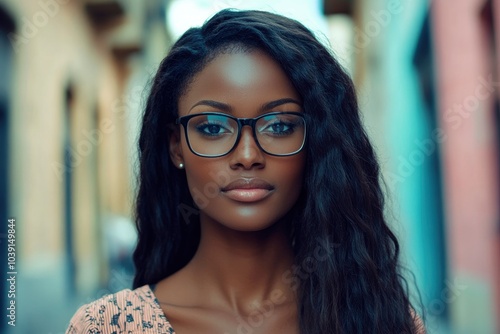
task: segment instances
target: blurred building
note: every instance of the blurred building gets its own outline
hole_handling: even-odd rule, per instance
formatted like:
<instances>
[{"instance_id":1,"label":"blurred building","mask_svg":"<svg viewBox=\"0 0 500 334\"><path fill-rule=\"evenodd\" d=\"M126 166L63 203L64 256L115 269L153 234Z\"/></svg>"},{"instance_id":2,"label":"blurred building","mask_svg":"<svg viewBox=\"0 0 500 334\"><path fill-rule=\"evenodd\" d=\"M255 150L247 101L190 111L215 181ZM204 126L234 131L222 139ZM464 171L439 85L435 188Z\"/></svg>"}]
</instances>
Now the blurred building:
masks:
<instances>
[{"instance_id":1,"label":"blurred building","mask_svg":"<svg viewBox=\"0 0 500 334\"><path fill-rule=\"evenodd\" d=\"M355 78L367 127L377 146L390 200L388 217L392 217L402 244L405 262L415 273L427 314L428 333L498 333L500 316L499 187L499 101L500 1L488 0L433 1L361 0L355 3L354 19L358 21L353 40L353 51L356 55Z\"/></svg>"},{"instance_id":2,"label":"blurred building","mask_svg":"<svg viewBox=\"0 0 500 334\"><path fill-rule=\"evenodd\" d=\"M439 124L446 136L441 145L443 180L448 243L448 265L451 278L462 282L464 286L463 297L450 307L451 320L458 333L482 332L500 332L500 244L499 147L499 127L500 78L499 73L500 57L500 0L460 0L450 6L444 1L433 1L431 12L435 50L437 106Z\"/></svg>"},{"instance_id":3,"label":"blurred building","mask_svg":"<svg viewBox=\"0 0 500 334\"><path fill-rule=\"evenodd\" d=\"M168 40L164 27L164 1L58 0L24 1L1 0L0 65L2 69L0 123L2 166L0 173L2 228L6 225L6 217L16 217L18 286L17 301L18 306L16 333L46 333L55 329L63 331L69 318L79 304L95 299L109 290L109 282L114 279L119 288L130 283L130 274L113 273L111 265L118 264L130 269L130 246L134 241L133 233L124 234L132 224L131 216L134 185L133 146L139 120L138 109L148 71L148 61L154 63L167 52ZM129 83L141 81L141 91ZM105 247L106 235L109 242L114 248Z\"/></svg>"}]
</instances>

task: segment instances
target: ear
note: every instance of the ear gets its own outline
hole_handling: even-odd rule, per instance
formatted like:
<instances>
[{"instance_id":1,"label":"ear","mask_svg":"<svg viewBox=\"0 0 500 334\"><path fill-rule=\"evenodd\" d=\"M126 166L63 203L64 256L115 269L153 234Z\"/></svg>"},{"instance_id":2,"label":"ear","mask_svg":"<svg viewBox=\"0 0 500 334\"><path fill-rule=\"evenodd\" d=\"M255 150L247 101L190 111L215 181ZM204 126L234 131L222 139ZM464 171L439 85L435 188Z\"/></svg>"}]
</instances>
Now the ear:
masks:
<instances>
[{"instance_id":1,"label":"ear","mask_svg":"<svg viewBox=\"0 0 500 334\"><path fill-rule=\"evenodd\" d=\"M175 126L174 126L170 129L169 134L169 149L170 157L172 162L176 167L180 169L180 165L184 163L184 162L181 145L181 135L179 127Z\"/></svg>"}]
</instances>

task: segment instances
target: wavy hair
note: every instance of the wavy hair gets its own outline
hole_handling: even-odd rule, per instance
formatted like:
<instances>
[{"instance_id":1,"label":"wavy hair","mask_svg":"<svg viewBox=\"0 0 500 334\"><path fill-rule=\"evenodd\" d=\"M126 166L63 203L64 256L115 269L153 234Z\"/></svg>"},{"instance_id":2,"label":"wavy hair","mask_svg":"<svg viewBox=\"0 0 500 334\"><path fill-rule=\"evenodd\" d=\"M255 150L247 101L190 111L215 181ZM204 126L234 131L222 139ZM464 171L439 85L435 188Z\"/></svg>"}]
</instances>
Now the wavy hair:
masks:
<instances>
[{"instance_id":1,"label":"wavy hair","mask_svg":"<svg viewBox=\"0 0 500 334\"><path fill-rule=\"evenodd\" d=\"M173 46L156 73L146 104L139 141L139 188L136 201L136 217L139 239L134 255L136 270L134 288L147 284L153 284L177 271L188 263L196 251L200 236L199 218L188 189L185 172L176 168L170 159L168 142L173 130L169 125L178 117L178 100L194 77L209 62L222 52L261 50L278 62L301 96L309 128L315 130L307 132L307 159L302 193L292 212L290 223L296 264L303 265L316 256L318 244L328 245L332 251L297 281L299 325L301 333L416 333L407 284L401 272L398 241L389 228L383 216L384 198L380 183L379 166L372 147L361 123L353 82L326 48L300 23L282 16L260 11L222 10L200 27L188 30Z\"/></svg>"}]
</instances>

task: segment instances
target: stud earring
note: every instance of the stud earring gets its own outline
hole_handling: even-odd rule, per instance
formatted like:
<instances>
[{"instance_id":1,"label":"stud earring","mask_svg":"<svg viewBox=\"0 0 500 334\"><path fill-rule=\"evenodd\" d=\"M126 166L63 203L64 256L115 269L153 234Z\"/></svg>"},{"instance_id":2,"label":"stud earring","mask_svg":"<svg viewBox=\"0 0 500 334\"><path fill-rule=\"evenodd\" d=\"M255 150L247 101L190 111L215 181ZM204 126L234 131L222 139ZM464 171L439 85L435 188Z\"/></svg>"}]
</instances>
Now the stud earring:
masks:
<instances>
[{"instance_id":1,"label":"stud earring","mask_svg":"<svg viewBox=\"0 0 500 334\"><path fill-rule=\"evenodd\" d=\"M180 169L183 169L184 168L184 164L182 163L180 163L179 166Z\"/></svg>"}]
</instances>

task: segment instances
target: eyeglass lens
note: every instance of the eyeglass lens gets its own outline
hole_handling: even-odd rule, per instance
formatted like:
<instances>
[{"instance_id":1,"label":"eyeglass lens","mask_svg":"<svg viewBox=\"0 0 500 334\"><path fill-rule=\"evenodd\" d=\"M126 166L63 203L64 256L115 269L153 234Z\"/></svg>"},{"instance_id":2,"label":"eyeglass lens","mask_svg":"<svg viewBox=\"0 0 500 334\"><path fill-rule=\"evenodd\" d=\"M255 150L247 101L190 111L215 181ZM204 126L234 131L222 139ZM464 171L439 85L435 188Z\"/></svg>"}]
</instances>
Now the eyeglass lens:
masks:
<instances>
[{"instance_id":1,"label":"eyeglass lens","mask_svg":"<svg viewBox=\"0 0 500 334\"><path fill-rule=\"evenodd\" d=\"M188 140L192 150L199 154L207 156L214 156L223 155L232 150L235 145L238 138L238 122L234 119L224 115L202 114L191 118L187 124L187 130ZM303 145L305 137L305 123L303 117L293 114L273 114L266 115L258 119L255 124L255 132L257 140L262 149L268 153L276 155L286 155L293 154L301 149Z\"/></svg>"}]
</instances>

